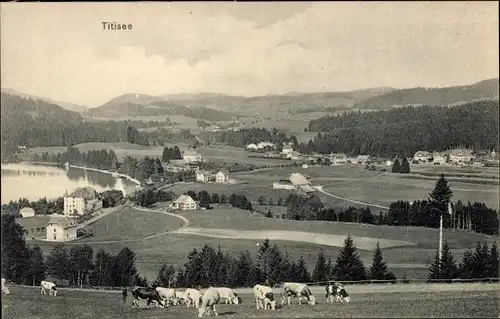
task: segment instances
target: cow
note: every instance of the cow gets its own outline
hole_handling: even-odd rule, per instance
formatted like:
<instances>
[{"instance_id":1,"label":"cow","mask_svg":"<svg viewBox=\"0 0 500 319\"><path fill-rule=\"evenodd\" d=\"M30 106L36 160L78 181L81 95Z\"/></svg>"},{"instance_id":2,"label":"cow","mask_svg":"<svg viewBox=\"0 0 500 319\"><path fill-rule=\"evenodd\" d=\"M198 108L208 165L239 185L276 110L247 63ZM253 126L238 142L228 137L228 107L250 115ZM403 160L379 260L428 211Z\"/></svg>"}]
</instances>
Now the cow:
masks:
<instances>
[{"instance_id":1,"label":"cow","mask_svg":"<svg viewBox=\"0 0 500 319\"><path fill-rule=\"evenodd\" d=\"M171 302L174 306L177 305L176 290L173 288L156 287L155 289L158 293L160 297L166 304L168 306L169 306Z\"/></svg>"},{"instance_id":2,"label":"cow","mask_svg":"<svg viewBox=\"0 0 500 319\"><path fill-rule=\"evenodd\" d=\"M344 301L348 303L350 302L350 297L348 293L346 291L343 285L338 283L332 283L334 284L330 284L326 286L326 296L327 302L332 302L333 304L333 298L335 297L336 302L340 301L343 303Z\"/></svg>"},{"instance_id":3,"label":"cow","mask_svg":"<svg viewBox=\"0 0 500 319\"><path fill-rule=\"evenodd\" d=\"M201 298L202 300L202 295L200 291L196 289L188 288L185 292L186 299L185 300L188 308L192 306L194 308L199 308L200 302Z\"/></svg>"},{"instance_id":4,"label":"cow","mask_svg":"<svg viewBox=\"0 0 500 319\"><path fill-rule=\"evenodd\" d=\"M257 284L253 288L254 295L256 303L257 309L266 309L264 310L270 309L273 311L277 310L276 309L276 300L274 300L274 297L273 292L271 287Z\"/></svg>"},{"instance_id":5,"label":"cow","mask_svg":"<svg viewBox=\"0 0 500 319\"><path fill-rule=\"evenodd\" d=\"M239 304L241 303L241 299L238 295L238 294L234 292L231 288L223 287L217 287L215 288L219 293L221 299L225 299L225 304Z\"/></svg>"},{"instance_id":6,"label":"cow","mask_svg":"<svg viewBox=\"0 0 500 319\"><path fill-rule=\"evenodd\" d=\"M6 280L5 278L1 278L1 289L2 293L6 294L6 295L10 294L9 288L8 288L6 284Z\"/></svg>"},{"instance_id":7,"label":"cow","mask_svg":"<svg viewBox=\"0 0 500 319\"><path fill-rule=\"evenodd\" d=\"M41 295L47 295L47 290L49 295L57 296L57 289L55 283L47 281L41 281L40 285L41 289Z\"/></svg>"},{"instance_id":8,"label":"cow","mask_svg":"<svg viewBox=\"0 0 500 319\"><path fill-rule=\"evenodd\" d=\"M186 292L187 291L183 290L176 289L175 292L175 299L177 303L177 304L186 303L187 301L186 296Z\"/></svg>"},{"instance_id":9,"label":"cow","mask_svg":"<svg viewBox=\"0 0 500 319\"><path fill-rule=\"evenodd\" d=\"M139 307L139 299L146 299L147 301L147 306L148 306L153 302L160 305L160 306L164 307L165 305L163 301L160 297L158 293L155 289L143 287L135 287L130 290L134 299L133 302L133 307Z\"/></svg>"},{"instance_id":10,"label":"cow","mask_svg":"<svg viewBox=\"0 0 500 319\"><path fill-rule=\"evenodd\" d=\"M205 292L202 297L202 301L201 305L198 310L198 317L201 318L203 314L211 315L210 314L210 312L214 313L216 317L217 316L218 316L215 306L220 300L220 295L217 288L209 287Z\"/></svg>"},{"instance_id":11,"label":"cow","mask_svg":"<svg viewBox=\"0 0 500 319\"><path fill-rule=\"evenodd\" d=\"M316 303L315 298L306 284L300 283L295 283L289 282L283 284L283 290L281 304L282 306L284 303L286 298L288 298L288 305L290 305L290 299L293 295L293 297L299 297L299 306L301 303L303 298L307 299L309 305L315 305Z\"/></svg>"}]
</instances>

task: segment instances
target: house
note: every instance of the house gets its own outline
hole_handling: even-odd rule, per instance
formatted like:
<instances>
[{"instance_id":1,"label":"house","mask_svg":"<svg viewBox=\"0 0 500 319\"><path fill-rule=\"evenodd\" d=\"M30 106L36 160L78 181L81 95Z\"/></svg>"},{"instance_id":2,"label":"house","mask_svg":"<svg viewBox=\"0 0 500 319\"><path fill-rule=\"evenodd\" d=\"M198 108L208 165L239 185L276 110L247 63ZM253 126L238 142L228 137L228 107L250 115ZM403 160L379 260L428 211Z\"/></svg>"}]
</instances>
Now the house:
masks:
<instances>
[{"instance_id":1,"label":"house","mask_svg":"<svg viewBox=\"0 0 500 319\"><path fill-rule=\"evenodd\" d=\"M82 198L85 200L90 200L98 198L98 193L94 188L90 187L82 187L74 190L71 194L65 196L71 197L75 197Z\"/></svg>"},{"instance_id":2,"label":"house","mask_svg":"<svg viewBox=\"0 0 500 319\"><path fill-rule=\"evenodd\" d=\"M369 162L370 157L368 156L370 155L358 155L356 159L356 163L360 164L364 164L368 162Z\"/></svg>"},{"instance_id":3,"label":"house","mask_svg":"<svg viewBox=\"0 0 500 319\"><path fill-rule=\"evenodd\" d=\"M169 207L174 210L197 210L198 208L198 204L188 195L181 195L181 196L170 204Z\"/></svg>"},{"instance_id":4,"label":"house","mask_svg":"<svg viewBox=\"0 0 500 319\"><path fill-rule=\"evenodd\" d=\"M250 144L249 144L245 147L249 150L257 150L258 148L256 144L252 143Z\"/></svg>"},{"instance_id":5,"label":"house","mask_svg":"<svg viewBox=\"0 0 500 319\"><path fill-rule=\"evenodd\" d=\"M29 207L25 207L20 210L20 215L21 213L22 218L34 217L35 216L35 212L33 208Z\"/></svg>"},{"instance_id":6,"label":"house","mask_svg":"<svg viewBox=\"0 0 500 319\"><path fill-rule=\"evenodd\" d=\"M210 126L205 129L206 131L215 132L221 131L221 127L218 125L212 125Z\"/></svg>"},{"instance_id":7,"label":"house","mask_svg":"<svg viewBox=\"0 0 500 319\"><path fill-rule=\"evenodd\" d=\"M257 149L263 149L267 147L269 148L273 148L276 146L273 143L265 141L263 141L259 142L256 146L257 146Z\"/></svg>"},{"instance_id":8,"label":"house","mask_svg":"<svg viewBox=\"0 0 500 319\"><path fill-rule=\"evenodd\" d=\"M277 189L285 189L292 190L297 189L289 179L282 179L277 182L274 182L272 188Z\"/></svg>"},{"instance_id":9,"label":"house","mask_svg":"<svg viewBox=\"0 0 500 319\"><path fill-rule=\"evenodd\" d=\"M281 154L284 154L285 155L293 151L293 147L290 145L284 145L282 149Z\"/></svg>"},{"instance_id":10,"label":"house","mask_svg":"<svg viewBox=\"0 0 500 319\"><path fill-rule=\"evenodd\" d=\"M449 160L454 163L471 162L475 159L475 156L473 155L473 151L468 149L454 149L450 151L449 152Z\"/></svg>"},{"instance_id":11,"label":"house","mask_svg":"<svg viewBox=\"0 0 500 319\"><path fill-rule=\"evenodd\" d=\"M77 228L78 224L72 219L66 218L56 218L58 219L53 219L49 221L45 227L46 229L46 237L47 241L55 241L59 242L72 240L77 238Z\"/></svg>"},{"instance_id":12,"label":"house","mask_svg":"<svg viewBox=\"0 0 500 319\"><path fill-rule=\"evenodd\" d=\"M303 157L302 156L299 152L295 151L290 151L292 152L289 152L285 154L287 159L294 160L299 160Z\"/></svg>"},{"instance_id":13,"label":"house","mask_svg":"<svg viewBox=\"0 0 500 319\"><path fill-rule=\"evenodd\" d=\"M64 199L64 208L63 213L65 216L78 215L83 215L85 212L86 206L84 198L80 197L75 197L65 196Z\"/></svg>"},{"instance_id":14,"label":"house","mask_svg":"<svg viewBox=\"0 0 500 319\"><path fill-rule=\"evenodd\" d=\"M316 191L315 190L310 184L310 180L309 180L301 174L299 173L291 173L289 178L287 179L282 179L278 182L273 183L273 188L284 189L293 189L307 193L311 193Z\"/></svg>"},{"instance_id":15,"label":"house","mask_svg":"<svg viewBox=\"0 0 500 319\"><path fill-rule=\"evenodd\" d=\"M309 167L308 164L304 164L306 163L302 164L302 168L308 168Z\"/></svg>"},{"instance_id":16,"label":"house","mask_svg":"<svg viewBox=\"0 0 500 319\"><path fill-rule=\"evenodd\" d=\"M196 174L196 181L199 182L206 183L212 180L213 176L213 175L211 172L207 171L198 171Z\"/></svg>"},{"instance_id":17,"label":"house","mask_svg":"<svg viewBox=\"0 0 500 319\"><path fill-rule=\"evenodd\" d=\"M347 161L347 157L345 153L330 153L329 157L330 163L336 165L341 164L345 164Z\"/></svg>"},{"instance_id":18,"label":"house","mask_svg":"<svg viewBox=\"0 0 500 319\"><path fill-rule=\"evenodd\" d=\"M187 150L189 151L185 151L183 155L183 159L185 163L190 163L201 162L202 160L202 159L201 155L198 153L199 152Z\"/></svg>"},{"instance_id":19,"label":"house","mask_svg":"<svg viewBox=\"0 0 500 319\"><path fill-rule=\"evenodd\" d=\"M413 159L414 161L423 162L427 162L431 160L432 160L432 155L430 152L426 151L418 151L414 154Z\"/></svg>"},{"instance_id":20,"label":"house","mask_svg":"<svg viewBox=\"0 0 500 319\"><path fill-rule=\"evenodd\" d=\"M29 239L35 237L46 237L45 227L47 223L52 218L48 215L37 215L30 218L16 218L16 222L23 228L23 232L26 239Z\"/></svg>"},{"instance_id":21,"label":"house","mask_svg":"<svg viewBox=\"0 0 500 319\"><path fill-rule=\"evenodd\" d=\"M215 182L220 183L228 183L230 178L229 171L225 170L221 170L215 174Z\"/></svg>"},{"instance_id":22,"label":"house","mask_svg":"<svg viewBox=\"0 0 500 319\"><path fill-rule=\"evenodd\" d=\"M448 157L446 154L437 152L434 152L432 156L434 165L444 165L447 163Z\"/></svg>"}]
</instances>

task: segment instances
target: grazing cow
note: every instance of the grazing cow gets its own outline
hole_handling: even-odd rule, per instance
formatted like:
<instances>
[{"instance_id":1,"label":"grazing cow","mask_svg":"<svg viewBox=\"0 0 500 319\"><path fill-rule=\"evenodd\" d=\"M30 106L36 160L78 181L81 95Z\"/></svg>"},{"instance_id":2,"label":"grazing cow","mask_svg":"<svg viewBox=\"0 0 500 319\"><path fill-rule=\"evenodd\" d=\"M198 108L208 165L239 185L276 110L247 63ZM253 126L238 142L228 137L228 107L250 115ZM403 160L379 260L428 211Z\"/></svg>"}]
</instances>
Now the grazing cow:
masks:
<instances>
[{"instance_id":1,"label":"grazing cow","mask_svg":"<svg viewBox=\"0 0 500 319\"><path fill-rule=\"evenodd\" d=\"M57 289L55 283L47 281L41 281L40 285L41 289L41 295L47 295L47 290L49 295L57 296Z\"/></svg>"},{"instance_id":2,"label":"grazing cow","mask_svg":"<svg viewBox=\"0 0 500 319\"><path fill-rule=\"evenodd\" d=\"M183 290L176 289L175 292L175 297L177 304L186 303L187 301L186 296L186 292L187 291Z\"/></svg>"},{"instance_id":3,"label":"grazing cow","mask_svg":"<svg viewBox=\"0 0 500 319\"><path fill-rule=\"evenodd\" d=\"M276 310L276 300L274 300L274 297L273 292L271 287L257 284L253 288L254 295L256 303L257 309L261 309L261 308L266 310L270 309L274 311Z\"/></svg>"},{"instance_id":4,"label":"grazing cow","mask_svg":"<svg viewBox=\"0 0 500 319\"><path fill-rule=\"evenodd\" d=\"M174 306L177 305L176 290L173 288L156 287L155 289L158 293L160 297L166 304L168 306L169 306L171 302Z\"/></svg>"},{"instance_id":5,"label":"grazing cow","mask_svg":"<svg viewBox=\"0 0 500 319\"><path fill-rule=\"evenodd\" d=\"M153 302L160 305L164 308L165 305L163 301L160 297L158 293L155 289L143 287L133 287L135 288L131 289L132 295L134 299L133 302L133 307L139 307L139 299L146 299L147 301L147 306L148 306Z\"/></svg>"},{"instance_id":6,"label":"grazing cow","mask_svg":"<svg viewBox=\"0 0 500 319\"><path fill-rule=\"evenodd\" d=\"M231 288L223 287L217 287L215 288L219 293L221 299L225 299L225 304L239 304L241 303L241 299L238 295L238 294L234 292Z\"/></svg>"},{"instance_id":7,"label":"grazing cow","mask_svg":"<svg viewBox=\"0 0 500 319\"><path fill-rule=\"evenodd\" d=\"M188 308L192 306L194 308L199 308L200 302L201 298L202 300L202 295L200 291L196 289L188 288L185 292L186 299L185 300Z\"/></svg>"},{"instance_id":8,"label":"grazing cow","mask_svg":"<svg viewBox=\"0 0 500 319\"><path fill-rule=\"evenodd\" d=\"M327 286L326 287L326 296L327 302L332 302L333 304L333 299L335 296L336 302L340 301L343 303L344 301L348 303L350 302L350 297L348 293L346 291L343 285L339 283L334 283Z\"/></svg>"},{"instance_id":9,"label":"grazing cow","mask_svg":"<svg viewBox=\"0 0 500 319\"><path fill-rule=\"evenodd\" d=\"M1 289L2 293L5 293L6 295L10 294L9 288L8 288L6 284L6 280L5 278L1 278Z\"/></svg>"},{"instance_id":10,"label":"grazing cow","mask_svg":"<svg viewBox=\"0 0 500 319\"><path fill-rule=\"evenodd\" d=\"M301 303L303 298L307 299L309 305L315 305L316 302L314 297L309 288L306 284L300 283L284 283L281 304L282 306L284 303L286 298L288 298L288 305L290 305L290 299L293 295L293 297L299 297L299 306Z\"/></svg>"},{"instance_id":11,"label":"grazing cow","mask_svg":"<svg viewBox=\"0 0 500 319\"><path fill-rule=\"evenodd\" d=\"M205 314L210 315L211 311L216 316L218 316L215 306L220 300L220 295L217 288L209 287L205 292L202 297L202 302L198 312L198 317L201 318L203 314Z\"/></svg>"}]
</instances>

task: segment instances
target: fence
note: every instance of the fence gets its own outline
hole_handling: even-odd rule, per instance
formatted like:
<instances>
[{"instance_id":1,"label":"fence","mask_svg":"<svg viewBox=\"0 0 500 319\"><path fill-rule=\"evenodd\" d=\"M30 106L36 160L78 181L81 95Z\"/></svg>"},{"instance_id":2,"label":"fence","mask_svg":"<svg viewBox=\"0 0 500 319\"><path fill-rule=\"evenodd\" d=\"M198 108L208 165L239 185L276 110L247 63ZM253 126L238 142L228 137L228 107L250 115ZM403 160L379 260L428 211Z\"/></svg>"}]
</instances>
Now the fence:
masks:
<instances>
[{"instance_id":1,"label":"fence","mask_svg":"<svg viewBox=\"0 0 500 319\"><path fill-rule=\"evenodd\" d=\"M491 284L500 282L500 278L487 277L489 278L455 279L407 279L385 280L373 280L351 281L334 281L306 282L304 283L310 286L323 286L334 282L343 284L347 286L371 285L377 284L378 285L401 284L441 284L445 283L447 284L470 283L482 283ZM63 288L74 290L100 291L119 292L126 288L131 288L129 287L115 287L99 286L83 285L81 286L60 286ZM282 283L273 285L273 288L281 288ZM22 287L33 287L35 286L22 285L18 285ZM247 288L251 289L251 287L236 287L239 288Z\"/></svg>"}]
</instances>

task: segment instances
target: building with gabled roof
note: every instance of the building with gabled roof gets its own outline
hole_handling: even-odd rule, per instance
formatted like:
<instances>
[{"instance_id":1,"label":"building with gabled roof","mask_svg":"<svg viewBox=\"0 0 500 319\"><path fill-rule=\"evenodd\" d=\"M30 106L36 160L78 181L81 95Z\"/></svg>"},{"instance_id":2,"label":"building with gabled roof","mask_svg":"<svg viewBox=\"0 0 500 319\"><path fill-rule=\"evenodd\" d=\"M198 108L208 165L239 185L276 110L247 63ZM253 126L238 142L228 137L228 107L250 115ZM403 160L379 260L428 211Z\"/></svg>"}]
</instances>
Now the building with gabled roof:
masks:
<instances>
[{"instance_id":1,"label":"building with gabled roof","mask_svg":"<svg viewBox=\"0 0 500 319\"><path fill-rule=\"evenodd\" d=\"M77 238L77 229L78 223L74 219L66 218L53 218L45 225L46 231L46 240L51 241L62 242L72 240Z\"/></svg>"},{"instance_id":2,"label":"building with gabled roof","mask_svg":"<svg viewBox=\"0 0 500 319\"><path fill-rule=\"evenodd\" d=\"M190 210L196 210L199 208L197 203L188 195L182 195L174 201L169 205L169 208L175 210L183 210L181 211Z\"/></svg>"}]
</instances>

